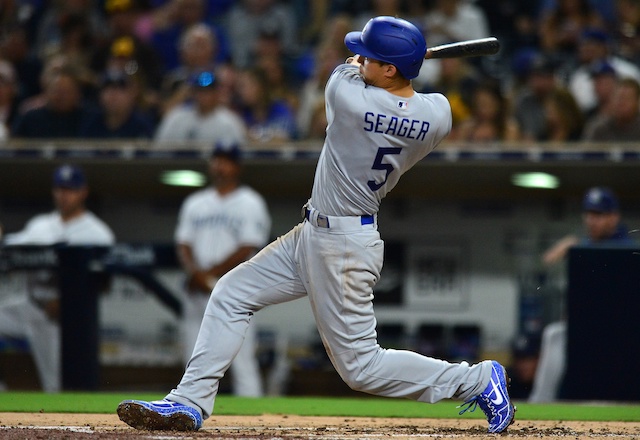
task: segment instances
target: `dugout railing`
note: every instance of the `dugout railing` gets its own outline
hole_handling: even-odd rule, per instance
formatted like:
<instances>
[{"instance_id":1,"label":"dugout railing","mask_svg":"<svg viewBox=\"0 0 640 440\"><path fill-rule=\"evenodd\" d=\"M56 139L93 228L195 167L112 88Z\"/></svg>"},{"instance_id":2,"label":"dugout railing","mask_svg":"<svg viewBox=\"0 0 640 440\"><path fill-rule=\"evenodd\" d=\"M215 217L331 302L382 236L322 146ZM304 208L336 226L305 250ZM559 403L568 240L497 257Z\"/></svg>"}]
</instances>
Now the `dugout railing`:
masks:
<instances>
[{"instance_id":1,"label":"dugout railing","mask_svg":"<svg viewBox=\"0 0 640 440\"><path fill-rule=\"evenodd\" d=\"M52 279L56 283L60 298L61 357L62 384L63 390L97 390L100 385L100 357L99 296L108 290L111 276L130 277L138 282L166 308L179 317L183 308L178 297L154 275L154 271L167 267L176 268L178 264L173 245L169 244L117 244L111 247L95 246L70 246L61 244L50 246L7 246L0 249L0 275L12 272L29 272L47 270L56 274ZM15 292L27 296L29 292Z\"/></svg>"}]
</instances>

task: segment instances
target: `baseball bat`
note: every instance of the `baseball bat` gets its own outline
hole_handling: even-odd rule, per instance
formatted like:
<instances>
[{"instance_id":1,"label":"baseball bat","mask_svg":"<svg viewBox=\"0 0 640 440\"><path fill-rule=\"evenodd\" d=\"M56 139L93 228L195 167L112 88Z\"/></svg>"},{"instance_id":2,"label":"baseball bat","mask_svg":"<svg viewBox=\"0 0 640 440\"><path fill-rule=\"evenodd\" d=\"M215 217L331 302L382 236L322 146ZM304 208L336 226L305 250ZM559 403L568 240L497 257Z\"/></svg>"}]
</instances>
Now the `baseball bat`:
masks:
<instances>
[{"instance_id":1,"label":"baseball bat","mask_svg":"<svg viewBox=\"0 0 640 440\"><path fill-rule=\"evenodd\" d=\"M453 58L492 55L497 53L500 48L500 44L497 38L493 37L486 38L469 40L435 46L427 49L425 59Z\"/></svg>"}]
</instances>

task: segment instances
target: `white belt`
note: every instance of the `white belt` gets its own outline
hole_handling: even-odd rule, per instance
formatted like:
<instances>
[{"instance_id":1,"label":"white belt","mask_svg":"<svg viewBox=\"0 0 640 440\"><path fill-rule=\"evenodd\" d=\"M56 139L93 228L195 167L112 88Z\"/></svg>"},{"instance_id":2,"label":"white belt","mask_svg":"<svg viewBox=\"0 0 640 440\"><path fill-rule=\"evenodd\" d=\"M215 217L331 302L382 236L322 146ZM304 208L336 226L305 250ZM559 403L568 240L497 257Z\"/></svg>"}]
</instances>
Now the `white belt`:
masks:
<instances>
[{"instance_id":1,"label":"white belt","mask_svg":"<svg viewBox=\"0 0 640 440\"><path fill-rule=\"evenodd\" d=\"M322 214L307 203L302 207L302 217L316 227L339 231L354 231L364 229L375 229L377 226L377 215L347 216L330 216Z\"/></svg>"}]
</instances>

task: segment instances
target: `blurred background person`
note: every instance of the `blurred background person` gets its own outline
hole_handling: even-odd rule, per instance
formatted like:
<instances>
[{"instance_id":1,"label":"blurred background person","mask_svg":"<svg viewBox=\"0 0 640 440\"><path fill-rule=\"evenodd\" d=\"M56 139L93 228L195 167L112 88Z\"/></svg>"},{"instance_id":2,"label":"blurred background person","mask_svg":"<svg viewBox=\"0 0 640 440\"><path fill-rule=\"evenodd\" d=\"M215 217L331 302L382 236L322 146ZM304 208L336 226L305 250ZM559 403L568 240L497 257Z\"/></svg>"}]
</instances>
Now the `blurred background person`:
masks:
<instances>
[{"instance_id":1,"label":"blurred background person","mask_svg":"<svg viewBox=\"0 0 640 440\"><path fill-rule=\"evenodd\" d=\"M520 129L522 140L527 141L543 141L548 131L545 104L550 95L559 87L560 82L556 75L556 63L543 54L537 53L529 61L523 60L527 65L523 71L524 82L522 86L515 91L513 110L513 115L517 122Z\"/></svg>"},{"instance_id":2,"label":"blurred background person","mask_svg":"<svg viewBox=\"0 0 640 440\"><path fill-rule=\"evenodd\" d=\"M32 49L37 56L45 61L51 54L63 52L74 59L76 55L82 57L84 52L92 47L93 40L104 40L107 36L107 28L104 17L98 7L98 2L91 0L53 0L45 4L42 17L38 21L35 39L32 45Z\"/></svg>"},{"instance_id":3,"label":"blurred background person","mask_svg":"<svg viewBox=\"0 0 640 440\"><path fill-rule=\"evenodd\" d=\"M318 0L313 2L303 1L292 1L291 5L299 32L299 43L303 49L309 49L313 50L319 43L326 28L332 17L341 13L335 6L337 2L333 0Z\"/></svg>"},{"instance_id":4,"label":"blurred background person","mask_svg":"<svg viewBox=\"0 0 640 440\"><path fill-rule=\"evenodd\" d=\"M465 0L434 0L417 26L424 34L428 47L471 39L484 38L490 35L486 13L473 2ZM417 89L429 88L433 83L438 81L441 75L440 66L442 60L437 59L423 64L418 76L413 81ZM484 71L481 59L473 59L468 61Z\"/></svg>"},{"instance_id":5,"label":"blurred background person","mask_svg":"<svg viewBox=\"0 0 640 440\"><path fill-rule=\"evenodd\" d=\"M561 59L565 57L574 57L577 52L583 32L589 29L598 29L603 30L607 27L604 18L592 5L589 0L557 0L554 4L542 10L539 20L540 47L542 51L551 54L557 59Z\"/></svg>"},{"instance_id":6,"label":"blurred background person","mask_svg":"<svg viewBox=\"0 0 640 440\"><path fill-rule=\"evenodd\" d=\"M312 138L317 139L323 138L327 122L324 107L324 90L327 80L336 66L343 63L351 53L342 42L344 35L352 29L351 20L346 14L339 14L330 19L313 54L313 65L312 74L304 80L300 87L298 106L296 110L296 122L297 132L300 139Z\"/></svg>"},{"instance_id":7,"label":"blurred background person","mask_svg":"<svg viewBox=\"0 0 640 440\"><path fill-rule=\"evenodd\" d=\"M18 86L15 71L12 65L8 61L0 59L0 142L9 138L11 125L17 113L18 107L17 95L18 93Z\"/></svg>"},{"instance_id":8,"label":"blurred background person","mask_svg":"<svg viewBox=\"0 0 640 440\"><path fill-rule=\"evenodd\" d=\"M637 65L640 65L640 0L615 0L615 8L616 16L615 27L613 34L617 43L617 51L620 56L631 61Z\"/></svg>"},{"instance_id":9,"label":"blurred background person","mask_svg":"<svg viewBox=\"0 0 640 440\"><path fill-rule=\"evenodd\" d=\"M52 74L45 86L45 102L43 106L29 110L18 116L14 122L11 134L12 138L77 138L81 125L90 112L90 110L84 101L81 84L76 71L68 66L64 66Z\"/></svg>"},{"instance_id":10,"label":"blurred background person","mask_svg":"<svg viewBox=\"0 0 640 440\"><path fill-rule=\"evenodd\" d=\"M485 12L491 34L499 39L501 43L500 54L510 59L523 50L539 47L538 22L540 6L538 1L524 2L520 0L474 0L475 4Z\"/></svg>"},{"instance_id":11,"label":"blurred background person","mask_svg":"<svg viewBox=\"0 0 640 440\"><path fill-rule=\"evenodd\" d=\"M163 77L166 72L166 68L158 52L154 46L140 36L138 25L140 17L136 0L106 0L104 5L108 34L108 38L98 43L94 49L90 64L91 69L98 75L111 69L122 70L131 75L136 75L139 79L142 95L144 99L144 106L156 108L159 104L159 94Z\"/></svg>"},{"instance_id":12,"label":"blurred background person","mask_svg":"<svg viewBox=\"0 0 640 440\"><path fill-rule=\"evenodd\" d=\"M461 122L454 133L456 140L478 143L482 143L506 141L516 141L520 139L520 135L516 120L512 116L507 98L503 94L497 85L490 84L481 84L474 90L472 99L470 116Z\"/></svg>"},{"instance_id":13,"label":"blurred background person","mask_svg":"<svg viewBox=\"0 0 640 440\"><path fill-rule=\"evenodd\" d=\"M101 41L95 32L105 33L103 21L98 32L92 28L90 16L82 15L82 9L74 12L68 11L61 14L56 24L59 32L59 41L46 42L48 45L40 57L45 64L51 57L61 56L65 58L65 64L75 69L82 86L84 95L88 98L93 98L95 93L98 80L97 76L90 67L91 60L95 46ZM94 26L99 25L94 22Z\"/></svg>"},{"instance_id":14,"label":"blurred background person","mask_svg":"<svg viewBox=\"0 0 640 440\"><path fill-rule=\"evenodd\" d=\"M152 139L155 128L150 117L140 110L138 103L140 98L139 87L134 76L128 75L124 72L110 71L105 74L101 82L98 99L99 110L88 117L80 128L79 136L83 138L94 139Z\"/></svg>"},{"instance_id":15,"label":"blurred background person","mask_svg":"<svg viewBox=\"0 0 640 440\"><path fill-rule=\"evenodd\" d=\"M151 54L140 53L140 48L132 38L128 36L124 36L113 40L105 59L94 65L95 71L98 76L109 71L122 71L131 76L135 76L138 85L140 96L139 104L143 110L152 115L155 121L159 119L162 109L160 98L160 83L162 80L162 74L158 66L154 66L153 61L147 60L143 62L138 56L148 57Z\"/></svg>"},{"instance_id":16,"label":"blurred background person","mask_svg":"<svg viewBox=\"0 0 640 440\"><path fill-rule=\"evenodd\" d=\"M624 78L619 80L611 98L611 111L609 115L601 118L586 127L583 139L588 141L611 142L636 142L640 140L640 85L636 80L629 78Z\"/></svg>"},{"instance_id":17,"label":"blurred background person","mask_svg":"<svg viewBox=\"0 0 640 440\"><path fill-rule=\"evenodd\" d=\"M60 299L55 272L48 269L29 273L28 290L25 295L0 305L0 334L28 340L37 369L42 389L47 392L61 392L61 332L59 323L60 309ZM115 242L114 234L107 224L86 208L86 202L89 192L88 184L83 170L74 165L63 165L56 169L53 175L53 186L52 193L55 210L49 213L39 214L28 221L23 230L4 235L3 246L26 245L40 245L44 246L57 244L109 246Z\"/></svg>"},{"instance_id":18,"label":"blurred background person","mask_svg":"<svg viewBox=\"0 0 640 440\"><path fill-rule=\"evenodd\" d=\"M218 80L214 72L205 71L191 77L190 82L190 87L192 102L187 102L174 108L163 116L157 129L154 138L157 144L170 145L174 146L176 141L188 142L193 141L224 144L228 145L245 143L247 138L247 129L242 119L221 101Z\"/></svg>"},{"instance_id":19,"label":"blurred background person","mask_svg":"<svg viewBox=\"0 0 640 440\"><path fill-rule=\"evenodd\" d=\"M179 57L180 63L164 75L161 91L162 98L160 112L164 114L176 106L185 102L190 96L190 88L189 79L194 75L205 70L219 73L216 68L216 55L218 51L218 40L210 27L202 23L198 23L187 28L180 36L178 41Z\"/></svg>"},{"instance_id":20,"label":"blurred background person","mask_svg":"<svg viewBox=\"0 0 640 440\"><path fill-rule=\"evenodd\" d=\"M12 20L2 25L2 38L0 38L0 59L3 59L11 63L16 73L17 85L17 99L18 103L42 92L42 87L40 77L43 66L43 61L32 53L31 48L29 34L29 25L26 23L22 23L14 17Z\"/></svg>"},{"instance_id":21,"label":"blurred background person","mask_svg":"<svg viewBox=\"0 0 640 440\"><path fill-rule=\"evenodd\" d=\"M617 85L618 79L615 69L606 61L600 61L592 64L590 72L593 83L593 88L596 101L595 106L585 113L586 128L600 119L611 115L613 111L613 97Z\"/></svg>"},{"instance_id":22,"label":"blurred background person","mask_svg":"<svg viewBox=\"0 0 640 440\"><path fill-rule=\"evenodd\" d=\"M584 122L584 116L572 94L566 88L558 87L552 91L546 98L544 102L545 128L546 127L542 140L562 145L566 142L575 142L581 139Z\"/></svg>"},{"instance_id":23,"label":"blurred background person","mask_svg":"<svg viewBox=\"0 0 640 440\"><path fill-rule=\"evenodd\" d=\"M617 195L608 187L592 187L585 192L582 203L582 220L584 230L582 234L570 234L558 240L543 254L542 259L543 264L548 266L556 264L565 259L570 248L577 245L588 246L610 245L619 246L629 246L637 244L630 235L628 229L622 222L620 207ZM550 323L543 330L539 360L532 390L528 401L537 403L554 401L561 397L561 388L566 364L567 325L565 316L559 321Z\"/></svg>"},{"instance_id":24,"label":"blurred background person","mask_svg":"<svg viewBox=\"0 0 640 440\"><path fill-rule=\"evenodd\" d=\"M599 29L587 29L582 33L578 47L578 65L570 68L567 74L567 84L583 113L589 113L597 104L597 99L595 94L591 72L595 64L605 61L611 65L619 78L633 78L640 82L640 68L631 62L615 54L614 49L614 42L610 34Z\"/></svg>"},{"instance_id":25,"label":"blurred background person","mask_svg":"<svg viewBox=\"0 0 640 440\"><path fill-rule=\"evenodd\" d=\"M298 108L299 100L298 93L302 79L303 73L297 71L297 67L292 60L288 60L284 55L283 49L278 30L262 30L256 43L254 55L254 67L264 73L267 86L272 99L285 102L294 110Z\"/></svg>"},{"instance_id":26,"label":"blurred background person","mask_svg":"<svg viewBox=\"0 0 640 440\"><path fill-rule=\"evenodd\" d=\"M249 141L260 142L273 142L293 140L297 137L295 111L288 102L282 99L274 98L268 85L268 81L265 72L260 69L249 69L240 71L236 83L236 97L235 106L236 110L243 120L248 130Z\"/></svg>"},{"instance_id":27,"label":"blurred background person","mask_svg":"<svg viewBox=\"0 0 640 440\"><path fill-rule=\"evenodd\" d=\"M197 25L206 25L213 31L211 24L207 22L207 5L205 0L170 0L160 8L164 14L164 18L163 22L156 21L156 25L153 30L150 41L151 44L160 57L165 72L170 71L178 67L181 63L181 57L180 53L182 49L179 44L181 36L190 28Z\"/></svg>"},{"instance_id":28,"label":"blurred background person","mask_svg":"<svg viewBox=\"0 0 640 440\"><path fill-rule=\"evenodd\" d=\"M225 31L230 43L231 59L235 67L239 69L244 69L255 66L252 56L261 31L278 29L278 36L282 45L284 56L293 57L298 53L298 43L299 27L292 9L288 3L274 0L237 0L226 15L225 24Z\"/></svg>"},{"instance_id":29,"label":"blurred background person","mask_svg":"<svg viewBox=\"0 0 640 440\"><path fill-rule=\"evenodd\" d=\"M443 93L447 97L450 103L452 115L452 132L449 139L455 139L458 135L461 124L472 116L473 99L477 88L483 83L484 77L478 69L464 58L449 58L440 60L438 77L423 91Z\"/></svg>"},{"instance_id":30,"label":"blurred background person","mask_svg":"<svg viewBox=\"0 0 640 440\"><path fill-rule=\"evenodd\" d=\"M67 58L62 54L58 54L49 58L43 66L39 78L40 89L39 93L34 94L20 101L18 111L19 115L25 113L29 110L42 107L47 103L47 96L45 91L48 83L54 76L55 74L68 67Z\"/></svg>"},{"instance_id":31,"label":"blurred background person","mask_svg":"<svg viewBox=\"0 0 640 440\"><path fill-rule=\"evenodd\" d=\"M434 46L451 42L490 37L487 17L484 11L472 2L464 0L435 0L434 5L427 13L422 26L426 34L428 46Z\"/></svg>"},{"instance_id":32,"label":"blurred background person","mask_svg":"<svg viewBox=\"0 0 640 440\"><path fill-rule=\"evenodd\" d=\"M271 221L265 200L257 192L241 183L241 151L238 145L217 145L214 149L208 164L211 186L192 194L184 202L180 210L175 235L178 257L187 276L187 296L184 306L183 324L184 340L184 358L186 362L191 358L201 323L212 289L220 277L257 253L269 240ZM242 396L259 397L263 394L262 379L256 355L256 326L251 324L238 354L231 364L232 386L234 394Z\"/></svg>"}]
</instances>

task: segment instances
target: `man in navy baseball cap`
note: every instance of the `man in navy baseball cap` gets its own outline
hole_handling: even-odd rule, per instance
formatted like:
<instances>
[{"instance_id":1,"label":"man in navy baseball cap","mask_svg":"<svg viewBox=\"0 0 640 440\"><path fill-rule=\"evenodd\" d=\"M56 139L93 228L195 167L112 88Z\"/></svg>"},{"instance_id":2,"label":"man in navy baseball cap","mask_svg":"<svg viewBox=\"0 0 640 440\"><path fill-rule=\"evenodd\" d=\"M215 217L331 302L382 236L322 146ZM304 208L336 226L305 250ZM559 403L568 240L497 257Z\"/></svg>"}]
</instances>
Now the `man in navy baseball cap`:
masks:
<instances>
[{"instance_id":1,"label":"man in navy baseball cap","mask_svg":"<svg viewBox=\"0 0 640 440\"><path fill-rule=\"evenodd\" d=\"M65 222L78 218L86 212L85 203L89 193L89 189L85 175L82 169L74 165L66 164L59 167L54 171L53 178L53 187L52 192L54 204L57 211Z\"/></svg>"},{"instance_id":2,"label":"man in navy baseball cap","mask_svg":"<svg viewBox=\"0 0 640 440\"><path fill-rule=\"evenodd\" d=\"M548 249L543 256L543 262L548 265L556 263L565 257L569 248L577 244L590 245L611 242L622 244L634 242L621 220L620 206L616 194L608 187L597 186L588 189L583 196L582 207L582 221L584 229L583 237L573 234L565 236Z\"/></svg>"},{"instance_id":3,"label":"man in navy baseball cap","mask_svg":"<svg viewBox=\"0 0 640 440\"><path fill-rule=\"evenodd\" d=\"M613 241L617 242L630 240L628 230L622 224L619 203L616 195L610 188L604 187L594 187L587 190L583 198L583 221L586 232L586 236L582 244L589 244Z\"/></svg>"},{"instance_id":4,"label":"man in navy baseball cap","mask_svg":"<svg viewBox=\"0 0 640 440\"><path fill-rule=\"evenodd\" d=\"M617 212L619 209L618 199L611 189L604 187L593 187L586 192L583 199L583 211L587 212L608 213Z\"/></svg>"},{"instance_id":5,"label":"man in navy baseball cap","mask_svg":"<svg viewBox=\"0 0 640 440\"><path fill-rule=\"evenodd\" d=\"M56 169L53 176L53 186L57 188L79 189L87 186L85 175L82 169L76 166L65 164Z\"/></svg>"},{"instance_id":6,"label":"man in navy baseball cap","mask_svg":"<svg viewBox=\"0 0 640 440\"><path fill-rule=\"evenodd\" d=\"M563 259L567 254L569 249L576 245L592 247L603 246L636 246L637 244L621 220L620 207L617 196L609 187L596 186L588 189L583 196L582 207L582 220L584 231L582 236L571 234L560 239L548 250L543 254L543 262L548 265L556 263ZM550 323L544 328L541 341L540 356L529 401L536 403L555 401L559 396L563 377L565 373L566 361L567 327L566 318Z\"/></svg>"},{"instance_id":7,"label":"man in navy baseball cap","mask_svg":"<svg viewBox=\"0 0 640 440\"><path fill-rule=\"evenodd\" d=\"M218 143L214 147L211 156L212 158L219 157L224 157L236 163L240 163L242 155L241 147L236 144L227 145Z\"/></svg>"}]
</instances>

